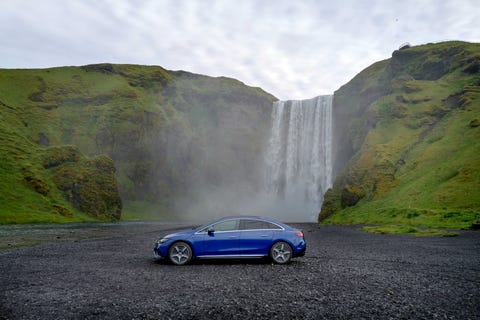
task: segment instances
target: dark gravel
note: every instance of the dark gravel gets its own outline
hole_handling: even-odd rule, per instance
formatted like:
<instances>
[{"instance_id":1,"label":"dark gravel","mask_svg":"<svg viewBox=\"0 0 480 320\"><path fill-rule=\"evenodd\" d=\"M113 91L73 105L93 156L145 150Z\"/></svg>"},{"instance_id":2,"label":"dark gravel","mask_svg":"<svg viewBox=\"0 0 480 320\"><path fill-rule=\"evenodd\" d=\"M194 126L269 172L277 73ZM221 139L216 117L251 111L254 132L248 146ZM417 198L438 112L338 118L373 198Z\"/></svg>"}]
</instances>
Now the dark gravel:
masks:
<instances>
[{"instance_id":1,"label":"dark gravel","mask_svg":"<svg viewBox=\"0 0 480 320\"><path fill-rule=\"evenodd\" d=\"M168 233L172 226L158 225L113 228L109 234L103 233L101 238L84 238L44 243L34 247L17 248L0 251L0 319L480 319L480 231L460 231L460 236L451 238L433 237L422 238L405 235L373 235L361 232L354 227L320 226L313 224L296 225L304 229L309 247L305 257L296 259L286 266L274 265L267 261L199 261L187 266L177 267L164 262L155 262L152 257L152 243L158 236Z\"/></svg>"}]
</instances>

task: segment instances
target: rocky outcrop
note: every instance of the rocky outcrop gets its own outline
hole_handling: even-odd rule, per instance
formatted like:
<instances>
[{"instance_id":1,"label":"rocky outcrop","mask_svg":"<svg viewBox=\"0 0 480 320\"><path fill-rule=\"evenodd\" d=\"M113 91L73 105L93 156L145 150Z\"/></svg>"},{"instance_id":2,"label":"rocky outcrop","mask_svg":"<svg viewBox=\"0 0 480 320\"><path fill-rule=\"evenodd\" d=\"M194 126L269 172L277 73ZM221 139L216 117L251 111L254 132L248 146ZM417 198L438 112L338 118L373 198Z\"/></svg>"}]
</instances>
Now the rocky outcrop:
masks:
<instances>
[{"instance_id":1,"label":"rocky outcrop","mask_svg":"<svg viewBox=\"0 0 480 320\"><path fill-rule=\"evenodd\" d=\"M55 166L50 168L53 172L53 179L57 187L64 192L69 202L77 209L95 218L102 220L119 220L121 216L122 202L119 194L115 177L115 168L112 160L106 156L99 156L89 159L78 157L76 161L66 161L62 163L57 162Z\"/></svg>"}]
</instances>

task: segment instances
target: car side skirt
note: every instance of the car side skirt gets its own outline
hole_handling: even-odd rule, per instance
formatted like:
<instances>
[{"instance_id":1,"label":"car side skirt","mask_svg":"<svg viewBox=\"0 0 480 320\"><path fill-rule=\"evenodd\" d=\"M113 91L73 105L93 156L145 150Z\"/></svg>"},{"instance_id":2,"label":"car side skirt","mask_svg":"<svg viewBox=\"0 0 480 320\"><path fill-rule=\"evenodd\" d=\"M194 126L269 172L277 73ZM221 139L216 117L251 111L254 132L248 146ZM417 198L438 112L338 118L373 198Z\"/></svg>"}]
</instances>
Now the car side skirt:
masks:
<instances>
[{"instance_id":1,"label":"car side skirt","mask_svg":"<svg viewBox=\"0 0 480 320\"><path fill-rule=\"evenodd\" d=\"M256 258L261 258L266 257L266 255L256 254L245 254L243 255L210 255L196 256L196 258L201 259L240 259L245 258L243 259Z\"/></svg>"}]
</instances>

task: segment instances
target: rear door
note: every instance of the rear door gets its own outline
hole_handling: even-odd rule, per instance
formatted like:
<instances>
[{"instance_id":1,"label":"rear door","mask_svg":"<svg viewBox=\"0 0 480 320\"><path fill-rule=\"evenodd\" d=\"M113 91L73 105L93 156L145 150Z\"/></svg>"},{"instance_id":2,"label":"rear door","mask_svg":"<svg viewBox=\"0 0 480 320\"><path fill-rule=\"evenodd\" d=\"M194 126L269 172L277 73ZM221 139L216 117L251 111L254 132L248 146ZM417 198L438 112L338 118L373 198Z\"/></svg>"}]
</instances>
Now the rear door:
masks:
<instances>
[{"instance_id":1,"label":"rear door","mask_svg":"<svg viewBox=\"0 0 480 320\"><path fill-rule=\"evenodd\" d=\"M242 219L240 222L241 235L240 236L239 246L242 254L247 255L260 255L264 256L268 255L272 240L274 228L279 228L268 222L254 219Z\"/></svg>"}]
</instances>

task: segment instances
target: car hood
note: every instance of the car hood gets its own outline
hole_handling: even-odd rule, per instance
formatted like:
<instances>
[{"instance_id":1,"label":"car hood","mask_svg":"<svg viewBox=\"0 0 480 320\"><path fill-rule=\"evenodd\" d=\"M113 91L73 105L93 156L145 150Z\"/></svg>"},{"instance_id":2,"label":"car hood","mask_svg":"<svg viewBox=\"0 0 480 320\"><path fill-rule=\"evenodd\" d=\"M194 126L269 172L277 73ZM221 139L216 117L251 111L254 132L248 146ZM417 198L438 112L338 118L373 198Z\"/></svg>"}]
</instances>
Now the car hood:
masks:
<instances>
[{"instance_id":1,"label":"car hood","mask_svg":"<svg viewBox=\"0 0 480 320\"><path fill-rule=\"evenodd\" d=\"M180 231L170 234L169 234L163 237L166 238L181 237L183 236L184 237L192 234L195 233L195 230L180 230Z\"/></svg>"}]
</instances>

